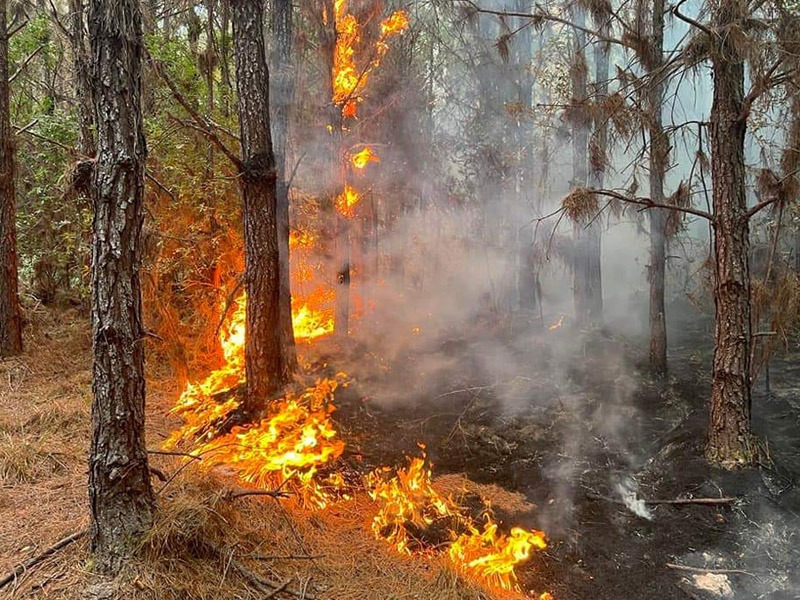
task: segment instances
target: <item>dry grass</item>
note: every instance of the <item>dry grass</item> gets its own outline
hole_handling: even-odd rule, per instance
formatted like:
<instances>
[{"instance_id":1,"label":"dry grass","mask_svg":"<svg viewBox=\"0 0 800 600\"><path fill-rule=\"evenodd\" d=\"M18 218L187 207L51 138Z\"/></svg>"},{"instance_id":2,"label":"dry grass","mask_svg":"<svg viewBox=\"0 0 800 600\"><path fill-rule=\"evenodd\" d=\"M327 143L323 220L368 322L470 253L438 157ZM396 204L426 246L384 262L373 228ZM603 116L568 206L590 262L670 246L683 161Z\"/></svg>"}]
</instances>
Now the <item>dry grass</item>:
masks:
<instances>
[{"instance_id":1,"label":"dry grass","mask_svg":"<svg viewBox=\"0 0 800 600\"><path fill-rule=\"evenodd\" d=\"M346 600L421 598L482 600L490 597L486 591L464 580L437 557L425 560L397 555L383 542L375 539L369 527L375 507L365 496L313 513L300 511L289 501L258 497L229 498L224 492L237 484L221 470L205 472L191 465L160 494L157 522L127 572L111 582L91 573L87 537L59 551L0 592L12 598L171 600L254 599L268 596L268 590L253 580L252 573L263 581L289 584L275 596ZM25 356L0 364L0 577L62 538L87 526L86 458L90 429L90 342L86 320L74 312L57 316L44 312L35 314ZM177 390L171 380L150 381L148 403L148 432L151 448L171 429L164 416ZM487 489L498 505L512 512L528 508L517 496ZM482 491L458 477L450 476L438 482L444 492ZM154 466L169 474L181 467L180 457L153 455Z\"/></svg>"}]
</instances>

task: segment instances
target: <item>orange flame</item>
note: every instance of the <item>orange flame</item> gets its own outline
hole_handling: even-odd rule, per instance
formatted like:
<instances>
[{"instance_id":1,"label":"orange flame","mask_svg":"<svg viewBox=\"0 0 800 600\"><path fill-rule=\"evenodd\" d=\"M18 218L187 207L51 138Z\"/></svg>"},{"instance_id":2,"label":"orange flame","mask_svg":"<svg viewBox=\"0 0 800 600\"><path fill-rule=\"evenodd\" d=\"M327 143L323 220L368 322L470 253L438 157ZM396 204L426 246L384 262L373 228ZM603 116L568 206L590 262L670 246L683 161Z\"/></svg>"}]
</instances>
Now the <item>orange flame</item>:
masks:
<instances>
[{"instance_id":1,"label":"orange flame","mask_svg":"<svg viewBox=\"0 0 800 600\"><path fill-rule=\"evenodd\" d=\"M411 459L407 469L398 469L392 477L389 468L378 469L365 478L369 494L379 505L379 510L372 522L372 530L378 538L387 540L398 552L406 554L432 554L435 548L447 547L447 556L457 569L487 585L507 590L519 590L515 569L517 565L529 559L533 550L546 548L545 535L539 531L527 531L515 526L508 535L500 534L488 507L484 514L485 521L481 526L450 497L444 497L435 490L431 481L431 469L426 466L424 453L422 458ZM419 535L437 524L444 526L443 539L437 539L435 545L421 541Z\"/></svg>"},{"instance_id":2,"label":"orange flame","mask_svg":"<svg viewBox=\"0 0 800 600\"><path fill-rule=\"evenodd\" d=\"M360 152L350 155L350 161L353 167L358 170L363 170L368 164L373 162L377 163L380 162L380 158L374 152L370 146L365 146Z\"/></svg>"},{"instance_id":3,"label":"orange flame","mask_svg":"<svg viewBox=\"0 0 800 600\"><path fill-rule=\"evenodd\" d=\"M344 189L338 196L335 202L337 210L345 217L352 218L355 214L355 207L360 200L360 196L358 192L349 185L346 184Z\"/></svg>"},{"instance_id":4,"label":"orange flame","mask_svg":"<svg viewBox=\"0 0 800 600\"><path fill-rule=\"evenodd\" d=\"M334 15L336 34L336 40L334 49L332 75L333 103L342 107L342 115L347 118L356 118L358 97L365 87L371 73L380 63L380 60L388 50L387 39L407 30L409 26L408 17L404 11L397 11L381 23L381 35L375 46L375 55L367 65L359 69L356 62L355 51L360 39L360 24L355 16L347 12L347 0L334 0Z\"/></svg>"},{"instance_id":5,"label":"orange flame","mask_svg":"<svg viewBox=\"0 0 800 600\"><path fill-rule=\"evenodd\" d=\"M562 315L558 320L549 326L548 330L550 331L554 331L562 327L564 322L564 315Z\"/></svg>"}]
</instances>

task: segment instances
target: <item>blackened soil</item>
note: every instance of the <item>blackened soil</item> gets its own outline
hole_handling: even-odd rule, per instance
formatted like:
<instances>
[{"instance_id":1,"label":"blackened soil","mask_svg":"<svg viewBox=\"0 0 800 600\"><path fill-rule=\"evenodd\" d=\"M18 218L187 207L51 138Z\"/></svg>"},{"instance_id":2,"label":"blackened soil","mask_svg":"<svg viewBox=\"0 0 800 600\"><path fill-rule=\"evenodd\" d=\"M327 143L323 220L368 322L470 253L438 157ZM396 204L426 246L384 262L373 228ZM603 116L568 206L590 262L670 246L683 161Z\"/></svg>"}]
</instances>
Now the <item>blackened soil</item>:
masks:
<instances>
[{"instance_id":1,"label":"blackened soil","mask_svg":"<svg viewBox=\"0 0 800 600\"><path fill-rule=\"evenodd\" d=\"M434 465L434 474L464 473L475 482L496 484L523 494L537 509L524 515L498 515L506 522L546 530L551 546L519 571L523 590L549 591L559 600L693 599L725 597L741 598L800 599L800 412L800 362L795 355L775 359L771 365L769 397L759 381L754 398L754 426L768 445L771 459L753 470L730 472L710 467L703 458L709 384L709 349L701 330L677 336L670 359L672 372L668 381L653 381L637 366L644 349L607 334L582 335L565 328L556 332L526 332L510 341L487 335L412 348L389 369L362 358L349 370L355 382L339 395L336 417L364 469L386 464L405 465L407 455L419 456L423 442ZM643 500L736 497L736 502L725 505L625 505L623 498ZM668 563L695 567L738 570L746 573L715 574L722 596L703 588L703 574L667 567Z\"/></svg>"}]
</instances>

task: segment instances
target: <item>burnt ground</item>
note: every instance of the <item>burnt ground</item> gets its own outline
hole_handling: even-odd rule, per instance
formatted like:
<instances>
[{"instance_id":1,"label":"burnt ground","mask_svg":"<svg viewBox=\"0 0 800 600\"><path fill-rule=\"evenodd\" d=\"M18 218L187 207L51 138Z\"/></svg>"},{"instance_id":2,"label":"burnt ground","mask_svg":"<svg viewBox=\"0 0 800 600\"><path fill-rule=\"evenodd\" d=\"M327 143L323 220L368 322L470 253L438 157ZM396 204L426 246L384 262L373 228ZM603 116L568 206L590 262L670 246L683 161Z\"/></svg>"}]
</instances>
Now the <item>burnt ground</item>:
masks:
<instances>
[{"instance_id":1,"label":"burnt ground","mask_svg":"<svg viewBox=\"0 0 800 600\"><path fill-rule=\"evenodd\" d=\"M800 599L800 378L800 354L787 354L771 361L771 394L757 381L753 398L754 427L769 448L769 460L751 471L730 472L710 467L703 458L709 387L710 336L708 323L693 322L671 335L670 378L665 382L651 381L640 363L647 348L607 333L583 334L564 328L553 332L528 330L512 336L488 330L404 349L388 366L356 352L350 370L354 383L339 395L337 417L353 452L363 456L364 468L385 464L403 464L405 455L419 456L418 442L425 443L436 474L463 473L477 483L492 483L524 495L537 508L526 515L498 515L505 523L546 530L551 546L520 570L523 589L548 590L561 600L656 598L660 599L737 598ZM654 500L736 497L731 505L637 505L635 499ZM740 572L708 575L667 567L667 563Z\"/></svg>"}]
</instances>

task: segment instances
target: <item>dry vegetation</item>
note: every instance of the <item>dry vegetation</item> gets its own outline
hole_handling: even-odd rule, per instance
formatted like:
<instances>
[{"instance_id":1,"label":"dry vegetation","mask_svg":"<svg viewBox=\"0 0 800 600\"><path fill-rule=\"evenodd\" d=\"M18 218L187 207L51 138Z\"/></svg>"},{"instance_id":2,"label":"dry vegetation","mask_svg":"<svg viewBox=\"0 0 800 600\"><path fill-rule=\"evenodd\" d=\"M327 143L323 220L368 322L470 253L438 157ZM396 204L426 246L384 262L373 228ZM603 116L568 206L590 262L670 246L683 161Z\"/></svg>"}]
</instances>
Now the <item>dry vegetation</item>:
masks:
<instances>
[{"instance_id":1,"label":"dry vegetation","mask_svg":"<svg viewBox=\"0 0 800 600\"><path fill-rule=\"evenodd\" d=\"M112 582L92 575L86 536L52 555L3 590L12 598L98 598L169 599L268 598L274 590L270 585L286 586L275 597L334 598L341 600L402 598L472 599L489 598L487 592L467 582L435 559L423 560L399 556L373 537L369 527L373 504L363 497L311 514L293 508L290 501L251 496L234 498L228 492L237 485L225 471L204 472L189 466L167 485L159 482L159 519L129 570ZM35 556L69 534L83 530L88 524L86 485L86 451L89 445L91 377L89 361L90 339L86 318L75 311L57 314L42 310L31 315L27 353L21 357L0 364L0 577L10 573L16 565ZM177 391L174 381L150 374L148 435L153 449L171 428L164 416ZM451 475L436 483L448 493L467 488L493 497L496 506L513 513L530 508L517 496L493 487L488 489ZM168 477L182 466L181 457L153 455L153 465Z\"/></svg>"}]
</instances>

